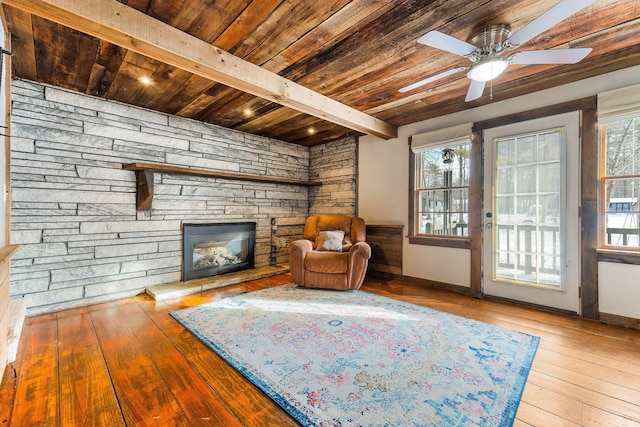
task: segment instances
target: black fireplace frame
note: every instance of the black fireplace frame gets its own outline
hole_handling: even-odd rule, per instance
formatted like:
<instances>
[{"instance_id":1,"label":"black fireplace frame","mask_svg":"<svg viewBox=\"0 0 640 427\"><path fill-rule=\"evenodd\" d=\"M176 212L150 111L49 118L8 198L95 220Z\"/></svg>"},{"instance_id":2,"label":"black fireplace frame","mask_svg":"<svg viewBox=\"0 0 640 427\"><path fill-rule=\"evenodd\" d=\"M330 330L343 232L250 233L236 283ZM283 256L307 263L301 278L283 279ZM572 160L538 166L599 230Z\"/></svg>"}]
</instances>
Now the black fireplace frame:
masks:
<instances>
[{"instance_id":1,"label":"black fireplace frame","mask_svg":"<svg viewBox=\"0 0 640 427\"><path fill-rule=\"evenodd\" d=\"M183 258L182 281L190 280L254 268L255 262L255 242L256 222L238 222L236 223L217 223L195 224L183 224ZM235 238L244 238L248 239L247 258L244 262L207 268L201 268L197 269L193 268L193 255L195 245L200 243L216 241L226 241Z\"/></svg>"}]
</instances>

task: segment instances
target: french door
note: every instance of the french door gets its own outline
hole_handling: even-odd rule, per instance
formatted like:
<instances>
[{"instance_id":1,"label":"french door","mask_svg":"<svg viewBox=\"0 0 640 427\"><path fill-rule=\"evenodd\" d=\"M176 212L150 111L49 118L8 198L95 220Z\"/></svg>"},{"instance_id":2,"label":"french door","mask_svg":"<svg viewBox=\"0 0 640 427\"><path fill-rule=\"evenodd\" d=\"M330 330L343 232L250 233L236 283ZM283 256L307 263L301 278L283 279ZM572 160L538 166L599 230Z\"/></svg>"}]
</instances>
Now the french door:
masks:
<instances>
[{"instance_id":1,"label":"french door","mask_svg":"<svg viewBox=\"0 0 640 427\"><path fill-rule=\"evenodd\" d=\"M486 294L575 312L579 312L579 220L578 216L579 194L579 112L574 112L485 130L484 135L483 261L483 289Z\"/></svg>"}]
</instances>

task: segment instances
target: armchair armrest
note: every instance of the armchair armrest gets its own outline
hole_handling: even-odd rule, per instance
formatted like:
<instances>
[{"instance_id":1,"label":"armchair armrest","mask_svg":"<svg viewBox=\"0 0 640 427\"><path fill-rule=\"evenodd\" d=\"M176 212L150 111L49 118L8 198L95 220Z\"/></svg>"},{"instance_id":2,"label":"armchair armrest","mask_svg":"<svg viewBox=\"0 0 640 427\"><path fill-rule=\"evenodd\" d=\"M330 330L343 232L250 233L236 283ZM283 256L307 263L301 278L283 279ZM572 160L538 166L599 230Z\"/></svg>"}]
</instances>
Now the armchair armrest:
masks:
<instances>
[{"instance_id":1,"label":"armchair armrest","mask_svg":"<svg viewBox=\"0 0 640 427\"><path fill-rule=\"evenodd\" d=\"M365 242L357 242L349 249L349 260L347 273L349 277L350 289L358 289L364 280L368 265L368 261L371 256L371 247Z\"/></svg>"},{"instance_id":2,"label":"armchair armrest","mask_svg":"<svg viewBox=\"0 0 640 427\"><path fill-rule=\"evenodd\" d=\"M303 239L290 242L287 248L289 255L290 272L292 276L292 281L297 284L304 285L304 275L305 267L304 260L307 253L313 250L313 245L311 241L304 239Z\"/></svg>"},{"instance_id":3,"label":"armchair armrest","mask_svg":"<svg viewBox=\"0 0 640 427\"><path fill-rule=\"evenodd\" d=\"M353 244L349 251L349 257L352 258L360 256L364 257L368 260L371 256L371 250L370 245L365 242L358 242Z\"/></svg>"}]
</instances>

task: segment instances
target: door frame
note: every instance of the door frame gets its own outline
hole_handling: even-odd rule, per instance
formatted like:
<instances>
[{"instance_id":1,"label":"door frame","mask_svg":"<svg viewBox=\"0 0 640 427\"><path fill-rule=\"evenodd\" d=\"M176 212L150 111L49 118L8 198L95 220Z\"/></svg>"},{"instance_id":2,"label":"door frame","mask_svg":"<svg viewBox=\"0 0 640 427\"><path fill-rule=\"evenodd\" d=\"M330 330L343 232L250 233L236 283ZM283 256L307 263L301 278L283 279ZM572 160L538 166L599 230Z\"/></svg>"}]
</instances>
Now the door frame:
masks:
<instances>
[{"instance_id":1,"label":"door frame","mask_svg":"<svg viewBox=\"0 0 640 427\"><path fill-rule=\"evenodd\" d=\"M482 234L481 224L483 189L483 176L482 154L484 143L482 133L486 129L574 111L581 111L579 138L581 146L580 191L580 200L579 204L581 227L579 295L581 299L581 315L586 318L595 319L599 318L598 295L598 255L596 251L598 234L597 222L598 204L598 175L592 172L598 170L598 142L597 97L594 96L505 116L475 122L473 128L470 196L469 204L470 212L471 261L471 293L477 296L482 296Z\"/></svg>"}]
</instances>

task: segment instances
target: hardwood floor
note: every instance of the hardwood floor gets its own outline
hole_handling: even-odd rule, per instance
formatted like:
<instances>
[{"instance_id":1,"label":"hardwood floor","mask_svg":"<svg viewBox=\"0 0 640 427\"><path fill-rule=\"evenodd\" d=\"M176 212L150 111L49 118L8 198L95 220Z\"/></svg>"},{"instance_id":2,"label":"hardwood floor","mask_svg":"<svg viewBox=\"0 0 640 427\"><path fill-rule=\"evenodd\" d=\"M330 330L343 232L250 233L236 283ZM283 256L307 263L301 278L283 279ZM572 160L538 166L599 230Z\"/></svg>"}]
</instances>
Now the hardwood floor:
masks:
<instances>
[{"instance_id":1,"label":"hardwood floor","mask_svg":"<svg viewBox=\"0 0 640 427\"><path fill-rule=\"evenodd\" d=\"M156 302L145 295L98 305L28 318L25 324L16 363L7 368L0 389L0 425L23 426L136 426L140 425L223 426L294 426L298 424L266 396L173 319L168 312L232 295L290 282L290 275L281 275L172 300ZM364 290L540 336L541 342L518 411L514 426L640 426L640 331L602 324L582 319L520 307L497 301L481 300L405 282L372 277L365 280Z\"/></svg>"}]
</instances>

